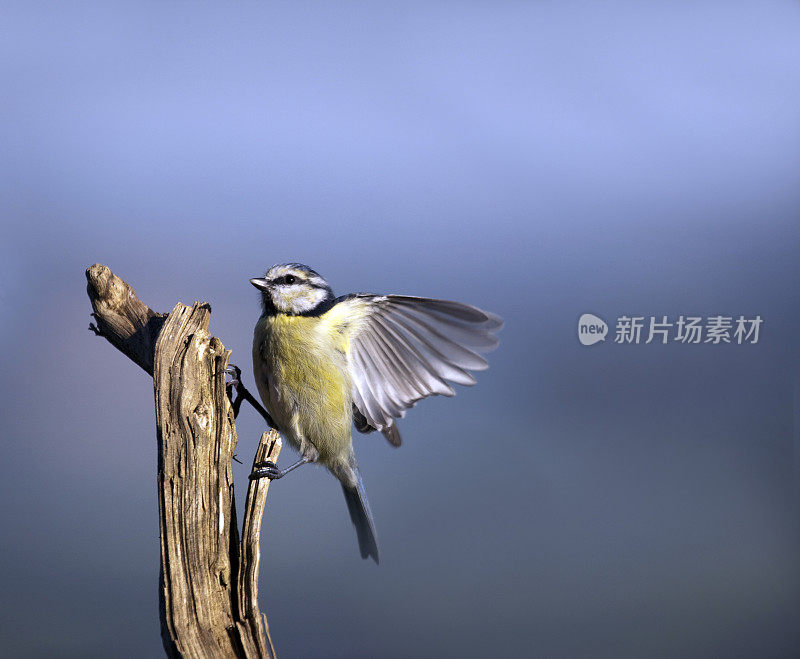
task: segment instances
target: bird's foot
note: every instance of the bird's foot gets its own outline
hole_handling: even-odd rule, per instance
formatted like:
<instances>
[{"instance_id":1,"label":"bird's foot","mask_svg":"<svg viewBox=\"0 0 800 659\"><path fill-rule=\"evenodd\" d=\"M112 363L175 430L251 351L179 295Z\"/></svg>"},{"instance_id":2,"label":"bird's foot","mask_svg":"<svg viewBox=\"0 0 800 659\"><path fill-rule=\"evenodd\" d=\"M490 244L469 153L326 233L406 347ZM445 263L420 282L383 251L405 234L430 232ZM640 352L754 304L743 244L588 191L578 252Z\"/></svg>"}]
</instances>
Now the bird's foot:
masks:
<instances>
[{"instance_id":1,"label":"bird's foot","mask_svg":"<svg viewBox=\"0 0 800 659\"><path fill-rule=\"evenodd\" d=\"M267 478L270 480L278 479L284 476L286 472L277 467L275 463L271 461L265 461L254 464L255 468L250 475L248 479L253 480L261 478Z\"/></svg>"},{"instance_id":2,"label":"bird's foot","mask_svg":"<svg viewBox=\"0 0 800 659\"><path fill-rule=\"evenodd\" d=\"M308 457L302 457L299 461L282 470L278 468L274 462L270 461L259 462L254 465L254 469L249 478L253 480L266 477L272 480L281 478L285 475L297 468L310 461Z\"/></svg>"},{"instance_id":3,"label":"bird's foot","mask_svg":"<svg viewBox=\"0 0 800 659\"><path fill-rule=\"evenodd\" d=\"M227 377L226 381L226 385L236 389L241 385L241 369L234 364L229 364L226 369L226 373Z\"/></svg>"},{"instance_id":4,"label":"bird's foot","mask_svg":"<svg viewBox=\"0 0 800 659\"><path fill-rule=\"evenodd\" d=\"M242 402L245 397L243 391L244 388L241 382L241 369L237 366L233 364L229 364L226 369L226 389L233 408L234 418L237 418ZM235 390L236 396L232 396Z\"/></svg>"},{"instance_id":5,"label":"bird's foot","mask_svg":"<svg viewBox=\"0 0 800 659\"><path fill-rule=\"evenodd\" d=\"M242 402L246 400L255 408L271 428L277 427L269 414L264 408L250 393L241 381L242 370L234 364L229 364L226 369L226 389L231 402L234 414L234 418L237 418ZM235 398L233 395L234 391L236 394Z\"/></svg>"}]
</instances>

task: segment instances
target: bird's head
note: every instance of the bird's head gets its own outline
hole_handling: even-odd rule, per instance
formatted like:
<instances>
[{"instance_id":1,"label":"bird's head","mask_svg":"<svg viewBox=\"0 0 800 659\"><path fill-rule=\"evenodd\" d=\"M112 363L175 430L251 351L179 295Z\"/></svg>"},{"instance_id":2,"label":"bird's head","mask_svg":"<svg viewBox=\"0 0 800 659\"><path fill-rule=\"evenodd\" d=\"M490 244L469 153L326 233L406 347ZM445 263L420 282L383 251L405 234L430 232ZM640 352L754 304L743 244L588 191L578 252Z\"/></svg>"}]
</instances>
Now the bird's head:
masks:
<instances>
[{"instance_id":1,"label":"bird's head","mask_svg":"<svg viewBox=\"0 0 800 659\"><path fill-rule=\"evenodd\" d=\"M264 314L282 313L292 315L316 315L328 309L334 298L332 290L326 281L314 270L297 262L272 266L262 278L249 279L251 283L261 291Z\"/></svg>"}]
</instances>

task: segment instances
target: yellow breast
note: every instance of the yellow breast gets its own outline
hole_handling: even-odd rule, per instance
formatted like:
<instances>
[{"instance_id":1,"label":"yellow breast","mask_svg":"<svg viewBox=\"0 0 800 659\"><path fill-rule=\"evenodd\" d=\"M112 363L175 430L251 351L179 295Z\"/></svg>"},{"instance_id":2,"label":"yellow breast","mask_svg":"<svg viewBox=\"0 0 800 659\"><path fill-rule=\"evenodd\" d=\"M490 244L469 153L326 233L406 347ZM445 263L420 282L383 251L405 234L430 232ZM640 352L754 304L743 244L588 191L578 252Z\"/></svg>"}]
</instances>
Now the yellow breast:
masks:
<instances>
[{"instance_id":1,"label":"yellow breast","mask_svg":"<svg viewBox=\"0 0 800 659\"><path fill-rule=\"evenodd\" d=\"M257 326L256 337L263 335L261 346L253 346L261 351L276 397L272 395L268 406L285 433L290 434L293 430L287 427L295 414L300 433L318 449L322 460L349 449L352 418L351 382L347 370L341 335L318 317L278 315L260 319L261 331Z\"/></svg>"}]
</instances>

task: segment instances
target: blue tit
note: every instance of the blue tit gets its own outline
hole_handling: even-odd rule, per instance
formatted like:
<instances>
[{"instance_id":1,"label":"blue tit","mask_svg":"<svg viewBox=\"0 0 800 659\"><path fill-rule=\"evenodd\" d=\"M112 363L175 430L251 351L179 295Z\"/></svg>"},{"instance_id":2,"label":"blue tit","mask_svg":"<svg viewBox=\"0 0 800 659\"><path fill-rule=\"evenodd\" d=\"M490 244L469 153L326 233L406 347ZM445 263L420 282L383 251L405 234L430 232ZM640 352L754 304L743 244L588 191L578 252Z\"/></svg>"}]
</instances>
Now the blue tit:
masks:
<instances>
[{"instance_id":1,"label":"blue tit","mask_svg":"<svg viewBox=\"0 0 800 659\"><path fill-rule=\"evenodd\" d=\"M254 330L253 355L254 375L262 401L282 435L300 452L301 459L283 471L267 462L253 476L276 478L307 462L321 462L341 483L351 519L356 528L361 556L379 561L378 545L374 522L353 450L351 427L363 433L379 430L394 447L402 443L395 421L418 401L432 395L454 396L452 384L473 385L476 379L468 372L487 369L488 363L480 354L496 348L498 341L493 333L503 327L500 317L465 304L443 300L397 295L351 294L335 298L330 286L318 273L303 264L292 263L272 266L263 277L249 280L261 293L263 311Z\"/></svg>"}]
</instances>

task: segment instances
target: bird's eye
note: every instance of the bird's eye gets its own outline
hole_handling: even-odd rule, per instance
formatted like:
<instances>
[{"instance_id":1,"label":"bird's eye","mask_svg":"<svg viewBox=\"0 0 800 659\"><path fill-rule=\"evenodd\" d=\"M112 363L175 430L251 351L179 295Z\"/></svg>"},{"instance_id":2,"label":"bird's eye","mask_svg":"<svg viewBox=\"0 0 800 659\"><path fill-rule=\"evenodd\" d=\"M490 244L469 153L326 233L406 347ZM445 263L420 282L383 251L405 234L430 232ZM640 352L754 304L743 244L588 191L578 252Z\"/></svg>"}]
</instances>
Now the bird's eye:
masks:
<instances>
[{"instance_id":1,"label":"bird's eye","mask_svg":"<svg viewBox=\"0 0 800 659\"><path fill-rule=\"evenodd\" d=\"M291 285L295 283L297 278L293 275L287 275L286 274L285 279L286 284Z\"/></svg>"}]
</instances>

